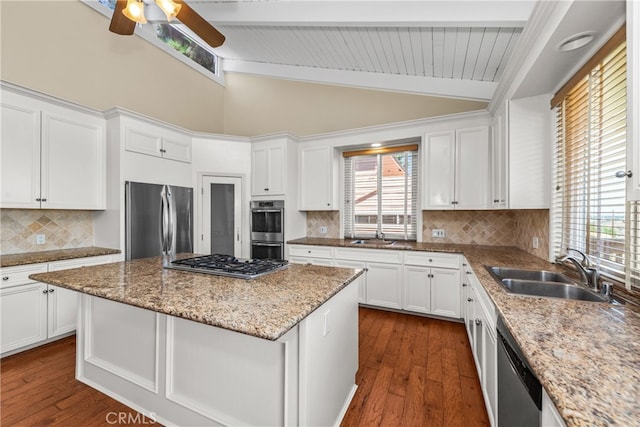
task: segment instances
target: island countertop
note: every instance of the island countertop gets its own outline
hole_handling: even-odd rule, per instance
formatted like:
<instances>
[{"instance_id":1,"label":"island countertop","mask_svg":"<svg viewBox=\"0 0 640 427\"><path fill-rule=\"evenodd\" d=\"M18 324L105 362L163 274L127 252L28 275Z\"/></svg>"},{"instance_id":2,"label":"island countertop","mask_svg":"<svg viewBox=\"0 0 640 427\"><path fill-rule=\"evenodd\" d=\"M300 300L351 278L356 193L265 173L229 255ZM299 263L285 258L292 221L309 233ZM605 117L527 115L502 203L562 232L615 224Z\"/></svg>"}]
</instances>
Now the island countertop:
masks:
<instances>
[{"instance_id":1,"label":"island countertop","mask_svg":"<svg viewBox=\"0 0 640 427\"><path fill-rule=\"evenodd\" d=\"M270 340L276 340L364 272L357 269L290 264L287 269L249 280L174 270L163 269L161 257L149 258L31 275L30 279L146 309Z\"/></svg>"}]
</instances>

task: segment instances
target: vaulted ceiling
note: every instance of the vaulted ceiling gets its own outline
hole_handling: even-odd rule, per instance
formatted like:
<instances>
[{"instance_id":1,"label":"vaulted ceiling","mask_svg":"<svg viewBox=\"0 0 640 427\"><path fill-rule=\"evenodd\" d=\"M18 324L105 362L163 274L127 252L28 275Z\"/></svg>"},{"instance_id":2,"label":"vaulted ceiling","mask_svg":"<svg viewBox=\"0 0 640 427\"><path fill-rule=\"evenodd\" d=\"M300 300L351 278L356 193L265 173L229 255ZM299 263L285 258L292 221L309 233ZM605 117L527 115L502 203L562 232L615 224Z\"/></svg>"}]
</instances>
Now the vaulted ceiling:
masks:
<instances>
[{"instance_id":1,"label":"vaulted ceiling","mask_svg":"<svg viewBox=\"0 0 640 427\"><path fill-rule=\"evenodd\" d=\"M480 100L490 100L517 41L530 15L534 1L395 1L333 0L239 1L189 0L188 4L226 36L225 45L214 50L223 60L223 70L273 77L421 94Z\"/></svg>"}]
</instances>

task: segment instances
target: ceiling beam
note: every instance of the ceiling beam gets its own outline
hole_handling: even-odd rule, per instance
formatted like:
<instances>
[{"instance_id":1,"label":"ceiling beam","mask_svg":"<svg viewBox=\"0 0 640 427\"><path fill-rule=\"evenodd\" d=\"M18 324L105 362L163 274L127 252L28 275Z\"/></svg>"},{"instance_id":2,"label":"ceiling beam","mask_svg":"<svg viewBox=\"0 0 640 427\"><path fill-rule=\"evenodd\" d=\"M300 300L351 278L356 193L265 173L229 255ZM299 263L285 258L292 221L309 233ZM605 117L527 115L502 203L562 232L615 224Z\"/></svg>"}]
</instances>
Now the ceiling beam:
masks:
<instances>
[{"instance_id":1,"label":"ceiling beam","mask_svg":"<svg viewBox=\"0 0 640 427\"><path fill-rule=\"evenodd\" d=\"M469 27L473 26L490 27L524 27L535 2L526 0L521 1L505 0L474 1L470 0L425 1L353 0L349 1L335 0L293 0L277 2L208 2L192 0L189 5L214 25L243 25L354 26L419 26L442 27L450 26Z\"/></svg>"},{"instance_id":2,"label":"ceiling beam","mask_svg":"<svg viewBox=\"0 0 640 427\"><path fill-rule=\"evenodd\" d=\"M489 101L492 97L497 86L494 82L439 78L341 70L254 62L248 61L224 59L222 63L222 71L227 72L235 72L283 79L344 86L441 97L481 101Z\"/></svg>"}]
</instances>

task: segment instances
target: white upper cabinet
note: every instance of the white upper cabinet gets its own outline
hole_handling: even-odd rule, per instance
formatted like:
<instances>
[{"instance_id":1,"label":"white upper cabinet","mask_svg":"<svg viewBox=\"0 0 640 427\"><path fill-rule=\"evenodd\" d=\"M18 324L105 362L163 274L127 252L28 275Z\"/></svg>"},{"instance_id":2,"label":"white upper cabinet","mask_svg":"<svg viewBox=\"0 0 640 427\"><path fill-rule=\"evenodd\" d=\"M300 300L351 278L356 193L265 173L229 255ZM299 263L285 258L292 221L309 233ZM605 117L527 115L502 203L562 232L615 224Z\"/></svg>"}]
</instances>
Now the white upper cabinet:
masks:
<instances>
[{"instance_id":1,"label":"white upper cabinet","mask_svg":"<svg viewBox=\"0 0 640 427\"><path fill-rule=\"evenodd\" d=\"M41 104L37 101L22 97L16 98L12 93L3 93L0 115L1 121L1 145L0 149L1 163L0 171L1 175L1 188L0 207L5 208L40 208L40 186L40 125L41 117L40 110Z\"/></svg>"},{"instance_id":2,"label":"white upper cabinet","mask_svg":"<svg viewBox=\"0 0 640 427\"><path fill-rule=\"evenodd\" d=\"M334 198L335 192L333 187L334 183L333 173L334 169L333 165L334 159L332 146L327 145L321 146L301 146L299 152L299 170L298 172L300 185L299 190L299 210L308 211L338 210L337 203Z\"/></svg>"},{"instance_id":3,"label":"white upper cabinet","mask_svg":"<svg viewBox=\"0 0 640 427\"><path fill-rule=\"evenodd\" d=\"M105 209L106 194L106 143L104 118L59 106L31 97L2 90L2 138L1 142L2 188L0 207L9 208L84 209L91 210Z\"/></svg>"},{"instance_id":4,"label":"white upper cabinet","mask_svg":"<svg viewBox=\"0 0 640 427\"><path fill-rule=\"evenodd\" d=\"M252 147L252 195L256 196L271 195L285 195L285 182L287 159L286 161L287 151L286 140L277 140L275 141L263 141L254 143Z\"/></svg>"},{"instance_id":5,"label":"white upper cabinet","mask_svg":"<svg viewBox=\"0 0 640 427\"><path fill-rule=\"evenodd\" d=\"M627 189L627 198L630 200L640 200L640 80L640 3L632 0L627 0L626 4L627 10L627 25L626 30L627 34L626 38L627 42L627 158L628 168L632 173Z\"/></svg>"},{"instance_id":6,"label":"white upper cabinet","mask_svg":"<svg viewBox=\"0 0 640 427\"><path fill-rule=\"evenodd\" d=\"M508 209L537 209L550 208L551 173L550 161L551 143L552 113L550 109L550 94L510 100L508 110L508 154L507 158L508 178Z\"/></svg>"},{"instance_id":7,"label":"white upper cabinet","mask_svg":"<svg viewBox=\"0 0 640 427\"><path fill-rule=\"evenodd\" d=\"M124 134L124 146L127 151L159 157L166 159L190 163L192 159L192 142L190 136L152 124L140 121L132 120L123 120Z\"/></svg>"},{"instance_id":8,"label":"white upper cabinet","mask_svg":"<svg viewBox=\"0 0 640 427\"><path fill-rule=\"evenodd\" d=\"M488 209L489 159L489 137L487 125L471 128L453 130L426 134L425 140L424 154L423 158L425 171L424 186L423 209L429 210L452 209Z\"/></svg>"}]
</instances>

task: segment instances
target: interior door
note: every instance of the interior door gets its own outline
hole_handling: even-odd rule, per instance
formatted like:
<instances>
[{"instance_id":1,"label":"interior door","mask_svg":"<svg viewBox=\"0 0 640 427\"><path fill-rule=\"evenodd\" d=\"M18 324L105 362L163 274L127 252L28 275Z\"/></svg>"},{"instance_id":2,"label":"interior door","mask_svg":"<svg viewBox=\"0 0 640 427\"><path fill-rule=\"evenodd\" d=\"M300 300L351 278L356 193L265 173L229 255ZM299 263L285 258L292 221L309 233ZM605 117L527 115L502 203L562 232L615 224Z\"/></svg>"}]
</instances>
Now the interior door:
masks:
<instances>
[{"instance_id":1,"label":"interior door","mask_svg":"<svg viewBox=\"0 0 640 427\"><path fill-rule=\"evenodd\" d=\"M233 255L237 257L241 257L241 249L242 235L241 231L242 221L242 178L238 177L212 176L206 174L202 179L202 189L201 193L202 199L201 207L202 211L202 224L199 253L210 254L215 253Z\"/></svg>"}]
</instances>

